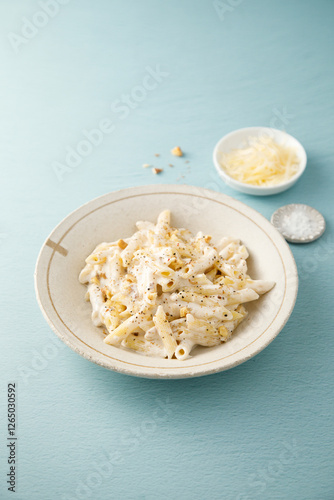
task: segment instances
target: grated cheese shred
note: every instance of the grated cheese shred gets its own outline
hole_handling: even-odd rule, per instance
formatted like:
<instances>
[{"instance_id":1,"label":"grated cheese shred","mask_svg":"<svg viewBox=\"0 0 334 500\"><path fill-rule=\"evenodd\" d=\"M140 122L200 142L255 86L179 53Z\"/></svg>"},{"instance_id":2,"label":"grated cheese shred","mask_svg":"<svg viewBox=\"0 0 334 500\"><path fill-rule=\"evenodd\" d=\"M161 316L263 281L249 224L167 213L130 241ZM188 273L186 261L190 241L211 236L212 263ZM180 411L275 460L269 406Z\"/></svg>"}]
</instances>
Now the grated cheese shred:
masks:
<instances>
[{"instance_id":1,"label":"grated cheese shred","mask_svg":"<svg viewBox=\"0 0 334 500\"><path fill-rule=\"evenodd\" d=\"M277 185L290 179L297 173L299 164L298 158L294 149L290 147L276 143L271 137L268 136L250 137L248 146L242 149L235 149L228 153L222 153L220 161L222 167L228 175L234 179L243 183L259 186L266 186Z\"/></svg>"}]
</instances>

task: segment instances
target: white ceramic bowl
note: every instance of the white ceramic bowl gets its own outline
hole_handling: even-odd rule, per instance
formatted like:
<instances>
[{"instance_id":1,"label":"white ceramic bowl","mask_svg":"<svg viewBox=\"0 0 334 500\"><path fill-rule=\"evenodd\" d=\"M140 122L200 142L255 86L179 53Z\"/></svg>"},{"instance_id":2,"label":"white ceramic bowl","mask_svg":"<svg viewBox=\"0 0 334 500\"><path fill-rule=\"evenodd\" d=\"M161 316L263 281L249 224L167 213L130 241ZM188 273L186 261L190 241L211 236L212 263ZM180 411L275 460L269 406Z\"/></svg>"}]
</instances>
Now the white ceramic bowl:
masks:
<instances>
[{"instance_id":1,"label":"white ceramic bowl","mask_svg":"<svg viewBox=\"0 0 334 500\"><path fill-rule=\"evenodd\" d=\"M224 181L228 185L234 189L249 194L262 196L276 194L286 190L293 186L301 176L306 168L307 160L307 156L305 150L299 141L292 136L280 130L266 127L249 127L236 130L224 136L215 146L213 154L213 161L219 175ZM234 149L242 148L247 146L250 137L258 137L263 135L268 135L274 139L278 144L284 144L295 149L299 162L298 172L288 181L272 186L263 187L261 186L255 186L238 181L229 176L220 164L220 159L222 153L227 153Z\"/></svg>"},{"instance_id":2,"label":"white ceramic bowl","mask_svg":"<svg viewBox=\"0 0 334 500\"><path fill-rule=\"evenodd\" d=\"M48 323L61 340L82 356L106 368L132 375L153 378L180 378L204 375L231 368L247 360L265 348L276 336L284 326L294 307L298 283L296 266L291 252L285 240L268 220L251 208L223 194L191 186L155 185L128 189L110 193L93 200L79 208L64 219L52 232L42 247L36 266L35 285L38 302ZM276 286L254 303L246 304L250 315L238 328L228 342L212 348L196 347L192 357L183 361L146 357L138 353L107 345L103 341L102 329L94 326L91 320L91 305L84 301L86 287L78 282L78 276L86 258L98 243L130 236L135 230L135 223L138 219L155 221L161 209L171 208L173 226L189 228L192 232L203 230L216 240L224 235L240 238L248 248L251 256L248 260L250 275L257 279L275 280Z\"/></svg>"}]
</instances>

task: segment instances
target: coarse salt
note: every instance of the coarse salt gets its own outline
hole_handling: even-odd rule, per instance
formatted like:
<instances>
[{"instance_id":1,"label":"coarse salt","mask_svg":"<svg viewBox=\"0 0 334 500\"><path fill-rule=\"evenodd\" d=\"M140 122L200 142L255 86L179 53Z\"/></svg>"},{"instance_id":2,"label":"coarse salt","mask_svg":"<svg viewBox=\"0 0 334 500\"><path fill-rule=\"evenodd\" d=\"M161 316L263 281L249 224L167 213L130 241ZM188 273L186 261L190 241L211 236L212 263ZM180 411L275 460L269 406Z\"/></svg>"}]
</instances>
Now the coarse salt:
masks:
<instances>
[{"instance_id":1,"label":"coarse salt","mask_svg":"<svg viewBox=\"0 0 334 500\"><path fill-rule=\"evenodd\" d=\"M308 216L303 210L296 210L291 213L283 216L281 224L283 231L289 235L294 236L298 238L307 238L314 233L317 229L317 222L313 219Z\"/></svg>"}]
</instances>

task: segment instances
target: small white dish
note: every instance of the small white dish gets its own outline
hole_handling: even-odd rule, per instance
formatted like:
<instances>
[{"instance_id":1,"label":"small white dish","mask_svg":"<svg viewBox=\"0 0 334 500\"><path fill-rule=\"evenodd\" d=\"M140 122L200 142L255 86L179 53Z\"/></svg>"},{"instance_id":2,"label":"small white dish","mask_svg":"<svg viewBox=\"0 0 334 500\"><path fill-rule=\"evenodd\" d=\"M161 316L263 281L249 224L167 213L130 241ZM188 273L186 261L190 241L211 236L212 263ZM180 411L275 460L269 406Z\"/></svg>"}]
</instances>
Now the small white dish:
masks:
<instances>
[{"instance_id":1,"label":"small white dish","mask_svg":"<svg viewBox=\"0 0 334 500\"><path fill-rule=\"evenodd\" d=\"M219 176L223 179L226 184L234 189L244 193L263 196L275 194L285 191L294 185L304 172L307 162L307 156L305 150L299 141L292 136L283 131L276 129L264 127L249 127L236 130L226 135L219 140L214 149L213 156L213 161ZM246 147L250 137L258 137L267 135L274 139L279 144L284 144L295 149L299 162L298 172L289 180L279 184L271 186L255 186L238 181L229 176L220 164L220 158L222 153L227 153L235 149Z\"/></svg>"},{"instance_id":2,"label":"small white dish","mask_svg":"<svg viewBox=\"0 0 334 500\"><path fill-rule=\"evenodd\" d=\"M326 226L325 220L321 213L309 205L301 204L290 204L279 208L279 209L274 212L271 218L271 222L287 241L294 243L307 243L312 242L321 237L325 230Z\"/></svg>"},{"instance_id":3,"label":"small white dish","mask_svg":"<svg viewBox=\"0 0 334 500\"><path fill-rule=\"evenodd\" d=\"M47 322L60 339L83 357L106 368L132 375L151 378L182 378L199 376L229 369L249 359L261 351L278 335L292 312L297 295L298 279L296 265L288 244L270 222L257 212L240 202L220 193L190 186L168 185L155 185L127 189L110 193L89 202L66 217L52 232L43 245L37 261L35 275L35 287L38 302ZM191 358L181 361L147 357L138 353L104 344L102 329L94 326L91 320L91 305L83 299L87 288L79 282L78 277L88 254L102 241L113 241L133 234L135 222L140 219L154 221L161 210L168 208L172 211L172 224L177 227L186 227L195 233L202 229L216 240L225 234L241 239L247 247L251 256L248 260L249 272L254 279L274 280L276 284L274 288L254 303L246 304L250 316L237 328L230 341L215 347L196 347Z\"/></svg>"}]
</instances>

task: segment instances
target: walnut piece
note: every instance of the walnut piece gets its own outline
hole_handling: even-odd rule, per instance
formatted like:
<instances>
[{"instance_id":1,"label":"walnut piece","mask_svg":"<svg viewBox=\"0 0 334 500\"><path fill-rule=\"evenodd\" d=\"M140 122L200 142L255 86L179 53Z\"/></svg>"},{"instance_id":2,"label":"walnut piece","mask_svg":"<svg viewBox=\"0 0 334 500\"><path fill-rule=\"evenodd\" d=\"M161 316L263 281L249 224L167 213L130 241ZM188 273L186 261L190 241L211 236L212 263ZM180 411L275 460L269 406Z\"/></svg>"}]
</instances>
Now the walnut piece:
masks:
<instances>
[{"instance_id":1,"label":"walnut piece","mask_svg":"<svg viewBox=\"0 0 334 500\"><path fill-rule=\"evenodd\" d=\"M157 168L153 168L152 171L154 174L158 174L162 172L163 170L164 169Z\"/></svg>"},{"instance_id":2,"label":"walnut piece","mask_svg":"<svg viewBox=\"0 0 334 500\"><path fill-rule=\"evenodd\" d=\"M119 239L117 243L118 245L121 249L125 249L128 245L127 244L123 239Z\"/></svg>"},{"instance_id":3,"label":"walnut piece","mask_svg":"<svg viewBox=\"0 0 334 500\"><path fill-rule=\"evenodd\" d=\"M180 147L178 146L174 147L171 151L171 152L174 156L178 156L179 157L183 156L183 153Z\"/></svg>"}]
</instances>

